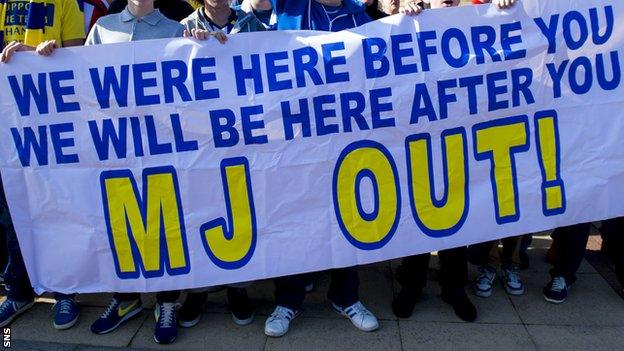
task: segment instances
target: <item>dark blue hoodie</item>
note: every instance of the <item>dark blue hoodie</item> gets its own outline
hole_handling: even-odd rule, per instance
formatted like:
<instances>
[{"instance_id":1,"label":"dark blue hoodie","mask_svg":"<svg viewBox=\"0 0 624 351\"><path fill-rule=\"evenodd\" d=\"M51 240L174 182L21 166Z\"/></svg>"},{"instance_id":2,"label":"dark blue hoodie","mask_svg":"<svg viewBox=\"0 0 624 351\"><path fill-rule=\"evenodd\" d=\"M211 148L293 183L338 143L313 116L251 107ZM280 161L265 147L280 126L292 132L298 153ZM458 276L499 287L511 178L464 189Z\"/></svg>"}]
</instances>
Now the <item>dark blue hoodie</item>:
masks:
<instances>
[{"instance_id":1,"label":"dark blue hoodie","mask_svg":"<svg viewBox=\"0 0 624 351\"><path fill-rule=\"evenodd\" d=\"M356 27L372 21L365 11L366 7L360 0L343 0L342 6L335 8L323 5L313 0L271 0L273 7L276 11L277 15L277 30L313 30L330 31L335 32Z\"/></svg>"}]
</instances>

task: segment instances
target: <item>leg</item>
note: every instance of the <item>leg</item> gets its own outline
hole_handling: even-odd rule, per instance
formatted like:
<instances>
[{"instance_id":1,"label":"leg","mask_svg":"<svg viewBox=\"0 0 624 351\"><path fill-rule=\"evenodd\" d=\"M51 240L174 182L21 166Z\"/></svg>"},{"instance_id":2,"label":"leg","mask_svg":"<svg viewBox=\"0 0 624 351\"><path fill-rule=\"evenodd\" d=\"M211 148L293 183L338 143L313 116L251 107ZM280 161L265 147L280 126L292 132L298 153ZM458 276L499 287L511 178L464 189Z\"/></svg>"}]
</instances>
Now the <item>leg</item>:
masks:
<instances>
[{"instance_id":1,"label":"leg","mask_svg":"<svg viewBox=\"0 0 624 351\"><path fill-rule=\"evenodd\" d=\"M343 268L331 270L331 280L328 292L328 299L339 307L345 308L350 306L359 301L359 275L356 267L346 267L348 268Z\"/></svg>"},{"instance_id":2,"label":"leg","mask_svg":"<svg viewBox=\"0 0 624 351\"><path fill-rule=\"evenodd\" d=\"M476 320L477 312L475 307L468 298L464 289L468 279L467 266L467 247L452 248L454 249L443 250L438 253L440 260L441 270L440 279L440 283L442 290L442 300L452 306L455 313L460 319L470 322Z\"/></svg>"},{"instance_id":3,"label":"leg","mask_svg":"<svg viewBox=\"0 0 624 351\"><path fill-rule=\"evenodd\" d=\"M357 267L346 267L348 268L333 269L331 272L331 281L328 293L328 298L332 303L333 308L339 313L350 320L355 327L363 331L372 331L378 329L379 324L376 318L359 300L359 277Z\"/></svg>"},{"instance_id":4,"label":"leg","mask_svg":"<svg viewBox=\"0 0 624 351\"><path fill-rule=\"evenodd\" d=\"M397 270L397 280L401 286L401 290L392 303L393 312L398 317L403 318L407 318L412 315L416 303L420 298L422 290L425 286L427 281L427 275L431 253L428 253L419 255L404 257L401 264Z\"/></svg>"},{"instance_id":5,"label":"leg","mask_svg":"<svg viewBox=\"0 0 624 351\"><path fill-rule=\"evenodd\" d=\"M297 275L294 275L275 278L275 293L276 305L286 307L294 311L299 311L305 297L305 286L309 280L309 274L301 274Z\"/></svg>"},{"instance_id":6,"label":"leg","mask_svg":"<svg viewBox=\"0 0 624 351\"><path fill-rule=\"evenodd\" d=\"M308 283L310 279L309 274L301 274L275 278L274 282L275 286L275 297L277 306L271 315L267 319L265 323L265 335L273 337L280 337L284 335L288 332L291 320L295 318L299 313L305 296L305 287Z\"/></svg>"},{"instance_id":7,"label":"leg","mask_svg":"<svg viewBox=\"0 0 624 351\"><path fill-rule=\"evenodd\" d=\"M558 228L552 233L553 240L558 243L558 252L553 267L550 272L552 278L550 282L544 287L543 292L545 300L552 303L561 303L566 300L568 293L568 287L576 281L576 273L583 259L589 235L590 223L585 223L564 227Z\"/></svg>"},{"instance_id":8,"label":"leg","mask_svg":"<svg viewBox=\"0 0 624 351\"><path fill-rule=\"evenodd\" d=\"M0 229L6 234L6 244L8 252L8 264L5 270L5 283L7 287L7 298L0 306L0 328L8 325L17 317L33 306L34 300L34 292L31 286L23 260L15 231L11 219L2 184L0 179Z\"/></svg>"},{"instance_id":9,"label":"leg","mask_svg":"<svg viewBox=\"0 0 624 351\"><path fill-rule=\"evenodd\" d=\"M551 276L561 276L565 278L567 285L574 283L577 280L575 275L583 260L589 236L590 223L584 223L565 227L557 228L553 234L553 239L558 240L559 244L558 256L551 271Z\"/></svg>"},{"instance_id":10,"label":"leg","mask_svg":"<svg viewBox=\"0 0 624 351\"><path fill-rule=\"evenodd\" d=\"M497 268L500 263L500 257L498 247L499 240L495 240L474 245L471 246L471 250L476 254L475 262L478 266L478 273L473 286L473 291L475 295L485 298L491 296L493 290L493 286L496 276ZM443 255L441 252L441 258Z\"/></svg>"},{"instance_id":11,"label":"leg","mask_svg":"<svg viewBox=\"0 0 624 351\"><path fill-rule=\"evenodd\" d=\"M511 237L503 239L503 251L501 259L501 266L504 278L504 284L506 292L511 295L515 295L515 296L524 294L525 290L520 275L520 248L522 237L518 236L516 237Z\"/></svg>"},{"instance_id":12,"label":"leg","mask_svg":"<svg viewBox=\"0 0 624 351\"><path fill-rule=\"evenodd\" d=\"M609 259L613 261L615 265L617 279L622 287L624 287L624 217L620 217L607 220L602 222L601 232L602 232L606 247Z\"/></svg>"}]
</instances>

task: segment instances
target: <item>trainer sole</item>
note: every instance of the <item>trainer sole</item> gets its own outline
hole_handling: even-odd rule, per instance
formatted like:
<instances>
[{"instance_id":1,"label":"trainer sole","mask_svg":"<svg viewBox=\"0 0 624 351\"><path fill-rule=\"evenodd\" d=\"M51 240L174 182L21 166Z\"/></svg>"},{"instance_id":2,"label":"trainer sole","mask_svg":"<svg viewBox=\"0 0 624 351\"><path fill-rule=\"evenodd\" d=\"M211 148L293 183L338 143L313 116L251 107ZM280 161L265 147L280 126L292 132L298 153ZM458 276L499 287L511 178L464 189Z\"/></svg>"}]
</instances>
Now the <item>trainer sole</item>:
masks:
<instances>
[{"instance_id":1,"label":"trainer sole","mask_svg":"<svg viewBox=\"0 0 624 351\"><path fill-rule=\"evenodd\" d=\"M234 314L231 314L234 323L240 326L245 326L250 324L253 323L255 316L255 314L252 314L251 317L250 317L246 319L241 319L237 318Z\"/></svg>"},{"instance_id":2,"label":"trainer sole","mask_svg":"<svg viewBox=\"0 0 624 351\"><path fill-rule=\"evenodd\" d=\"M69 329L75 325L77 323L79 316L76 316L76 318L69 322L65 324L60 324L60 325L53 322L53 325L56 330L65 330Z\"/></svg>"},{"instance_id":3,"label":"trainer sole","mask_svg":"<svg viewBox=\"0 0 624 351\"><path fill-rule=\"evenodd\" d=\"M180 327L185 328L190 328L196 326L199 322L201 318L201 315L195 319L190 321L186 321L178 320L178 323Z\"/></svg>"},{"instance_id":4,"label":"trainer sole","mask_svg":"<svg viewBox=\"0 0 624 351\"><path fill-rule=\"evenodd\" d=\"M566 301L564 300L566 299L561 300L558 300L549 298L545 295L544 294L544 299L548 302L555 304L560 304Z\"/></svg>"}]
</instances>

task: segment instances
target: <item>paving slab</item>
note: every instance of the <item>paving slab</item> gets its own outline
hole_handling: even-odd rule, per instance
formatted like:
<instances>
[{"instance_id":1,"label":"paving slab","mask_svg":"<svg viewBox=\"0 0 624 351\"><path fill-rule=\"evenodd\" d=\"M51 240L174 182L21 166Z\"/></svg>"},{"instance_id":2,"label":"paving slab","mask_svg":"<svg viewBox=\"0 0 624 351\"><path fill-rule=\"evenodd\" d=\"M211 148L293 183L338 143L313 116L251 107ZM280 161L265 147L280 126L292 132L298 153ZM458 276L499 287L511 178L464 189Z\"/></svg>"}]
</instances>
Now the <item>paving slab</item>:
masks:
<instances>
[{"instance_id":1,"label":"paving slab","mask_svg":"<svg viewBox=\"0 0 624 351\"><path fill-rule=\"evenodd\" d=\"M140 316L128 322L114 332L104 335L96 335L90 332L90 326L92 322L98 318L102 311L102 308L86 307L82 308L80 317L78 323L72 328L68 330L60 331L55 330L52 324L52 317L51 304L37 303L33 308L13 322L11 326L14 339L23 340L64 343L105 346L122 347L127 346L137 331L148 314L147 312L143 312Z\"/></svg>"},{"instance_id":2,"label":"paving slab","mask_svg":"<svg viewBox=\"0 0 624 351\"><path fill-rule=\"evenodd\" d=\"M540 350L591 350L595 351L602 350L621 350L624 344L624 327L590 326L591 325L577 326L559 326L529 325L527 328L529 333Z\"/></svg>"},{"instance_id":3,"label":"paving slab","mask_svg":"<svg viewBox=\"0 0 624 351\"><path fill-rule=\"evenodd\" d=\"M280 338L268 338L265 350L270 351L289 350L317 350L321 351L334 350L348 351L353 350L361 351L366 350L380 350L389 351L401 349L401 345L397 321L380 320L380 329L374 332L363 332L356 329L347 318L339 319L332 319L299 317L292 322L290 330L286 335Z\"/></svg>"},{"instance_id":4,"label":"paving slab","mask_svg":"<svg viewBox=\"0 0 624 351\"><path fill-rule=\"evenodd\" d=\"M153 337L155 322L154 318L147 318L134 338L131 345L132 348L153 349L182 350L245 350L249 351L254 350L261 350L264 348L266 337L263 332L264 328L264 318L256 318L252 324L247 326L239 326L235 324L229 314L217 313L204 313L198 325L192 328L178 328L178 337L175 343L168 345L159 345L154 342Z\"/></svg>"},{"instance_id":5,"label":"paving slab","mask_svg":"<svg viewBox=\"0 0 624 351\"><path fill-rule=\"evenodd\" d=\"M13 340L11 346L10 350L14 350L43 351L74 351L77 347L77 345L71 344L55 343L45 342L41 342L26 340Z\"/></svg>"},{"instance_id":6,"label":"paving slab","mask_svg":"<svg viewBox=\"0 0 624 351\"><path fill-rule=\"evenodd\" d=\"M524 295L511 299L522 320L525 324L556 325L582 325L605 326L624 326L624 302L604 280L599 274L586 274L580 275L578 281L572 285L568 298L564 303L558 305L546 302L543 297L542 287L549 281L550 277L547 273L536 272L524 281L526 291Z\"/></svg>"},{"instance_id":7,"label":"paving slab","mask_svg":"<svg viewBox=\"0 0 624 351\"><path fill-rule=\"evenodd\" d=\"M508 351L515 350L533 350L537 349L523 325L501 324L463 323L450 323L403 321L399 321L403 350L504 350Z\"/></svg>"}]
</instances>

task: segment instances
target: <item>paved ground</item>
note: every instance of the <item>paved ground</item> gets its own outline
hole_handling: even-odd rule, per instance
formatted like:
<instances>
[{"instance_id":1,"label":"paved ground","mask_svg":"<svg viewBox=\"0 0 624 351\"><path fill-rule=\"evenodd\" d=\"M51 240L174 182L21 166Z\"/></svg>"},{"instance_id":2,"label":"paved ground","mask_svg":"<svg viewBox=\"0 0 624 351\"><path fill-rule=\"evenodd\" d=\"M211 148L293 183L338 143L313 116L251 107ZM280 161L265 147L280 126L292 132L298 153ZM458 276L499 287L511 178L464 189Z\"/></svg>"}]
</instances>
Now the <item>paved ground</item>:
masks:
<instances>
[{"instance_id":1,"label":"paved ground","mask_svg":"<svg viewBox=\"0 0 624 351\"><path fill-rule=\"evenodd\" d=\"M397 292L397 286L392 279L392 272L398 261L370 265L361 268L361 296L366 305L379 317L381 326L376 333L361 333L351 326L350 322L331 311L324 296L328 285L328 277L324 273L317 277L315 290L306 298L304 315L294 321L290 333L280 339L266 338L263 333L264 320L272 308L273 285L270 281L259 282L249 289L256 306L257 318L251 326L236 327L227 311L224 291L212 294L200 324L191 329L181 329L178 341L173 345L164 347L154 344L152 337L154 319L150 310L112 334L101 336L92 335L88 330L90 323L100 314L110 295L104 294L79 296L83 308L80 322L71 330L60 332L53 329L51 321L51 300L44 298L28 313L12 324L12 350L98 350L121 347L145 349L196 350L414 350L575 350L609 350L622 349L624 342L624 302L602 276L586 260L580 269L578 282L573 287L570 298L562 305L556 306L543 301L540 288L547 282L549 266L544 262L544 253L550 242L547 236L535 237L531 252L531 268L522 274L528 290L524 296L508 297L499 284L491 297L487 299L471 297L480 312L476 323L462 323L439 298L439 288L436 281L437 260L432 260L431 280L412 318L397 320L392 313L390 305L392 295ZM146 295L145 305L151 307L155 301L153 295ZM471 266L471 277L477 273Z\"/></svg>"}]
</instances>

